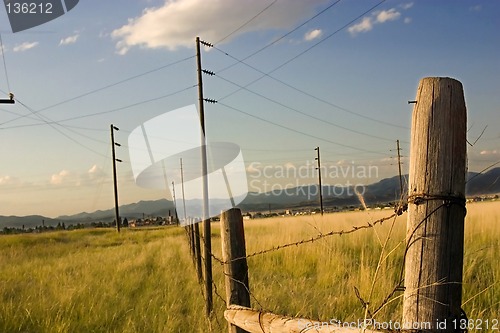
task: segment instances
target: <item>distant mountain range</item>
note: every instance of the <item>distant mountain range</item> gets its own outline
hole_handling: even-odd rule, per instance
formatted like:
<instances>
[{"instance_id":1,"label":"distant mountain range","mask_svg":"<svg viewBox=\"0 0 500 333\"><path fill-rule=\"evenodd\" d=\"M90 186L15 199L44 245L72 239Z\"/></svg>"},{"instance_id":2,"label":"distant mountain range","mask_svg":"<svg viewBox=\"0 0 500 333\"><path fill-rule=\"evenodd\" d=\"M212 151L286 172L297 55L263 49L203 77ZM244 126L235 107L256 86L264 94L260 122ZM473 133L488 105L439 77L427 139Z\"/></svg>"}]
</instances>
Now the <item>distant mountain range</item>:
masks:
<instances>
[{"instance_id":1,"label":"distant mountain range","mask_svg":"<svg viewBox=\"0 0 500 333\"><path fill-rule=\"evenodd\" d=\"M293 208L313 206L317 207L318 197L318 185L308 185L279 191L260 193L250 192L243 202L238 205L243 211L262 211ZM27 228L43 225L42 224L55 226L59 223L71 224L96 222L100 221L109 222L114 220L114 209L100 210L90 213L85 212L73 215L64 215L53 219L37 215L20 217L14 216L0 216L0 228L9 227L19 227L23 225ZM368 204L383 203L397 200L400 196L400 185L399 176L394 176L358 189L362 194L363 200ZM168 216L170 212L173 216L174 206L171 201L164 199L152 201L146 201L120 206L120 215L129 219L153 216ZM500 168L495 168L483 174L473 172L469 172L466 190L467 196L473 196L500 193ZM322 189L324 205L330 207L360 206L360 200L356 194L353 187L339 187L324 185ZM191 200L186 203L192 206L201 206L199 200ZM407 184L407 175L404 175L403 183Z\"/></svg>"}]
</instances>

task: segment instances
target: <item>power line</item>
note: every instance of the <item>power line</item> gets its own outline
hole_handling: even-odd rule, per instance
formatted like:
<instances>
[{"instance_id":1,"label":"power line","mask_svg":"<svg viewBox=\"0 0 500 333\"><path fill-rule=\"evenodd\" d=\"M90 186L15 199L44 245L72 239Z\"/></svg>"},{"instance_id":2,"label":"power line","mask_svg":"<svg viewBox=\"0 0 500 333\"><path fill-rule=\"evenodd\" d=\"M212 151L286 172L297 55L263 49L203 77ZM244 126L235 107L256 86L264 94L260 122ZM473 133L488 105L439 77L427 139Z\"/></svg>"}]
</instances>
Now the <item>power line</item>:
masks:
<instances>
[{"instance_id":1,"label":"power line","mask_svg":"<svg viewBox=\"0 0 500 333\"><path fill-rule=\"evenodd\" d=\"M383 0L360 15L318 42L269 72L264 72L255 67L244 62L244 61L260 51L255 52L241 60L233 56L227 52L217 47L214 48L225 55L237 61L237 63L241 63L250 68L258 72L263 75L243 86L240 86L240 88L227 95L218 99L219 100L223 100L259 81L263 78L267 77L292 89L298 92L314 99L328 105L345 112L368 120L389 126L405 129L408 129L408 127L390 123L358 113L330 102L289 84L271 75L270 74L276 71L299 57L333 36L341 31L363 16L382 4L387 0ZM219 73L235 65L236 63L231 66L220 70ZM325 9L326 10L338 2L338 1ZM324 12L322 10L318 15ZM281 37L283 38L287 35L287 34ZM271 42L266 48L272 44ZM292 32L297 29L296 27Z\"/></svg>"},{"instance_id":2,"label":"power line","mask_svg":"<svg viewBox=\"0 0 500 333\"><path fill-rule=\"evenodd\" d=\"M373 153L380 155L380 154L390 156L389 154L377 152L344 144L333 141L323 138L304 132L295 129L269 120L252 114L239 109L228 105L224 103L218 102L218 104L230 109L248 116L279 127L295 133L310 137L315 139L330 143L338 146L364 152Z\"/></svg>"},{"instance_id":3,"label":"power line","mask_svg":"<svg viewBox=\"0 0 500 333\"><path fill-rule=\"evenodd\" d=\"M311 50L324 42L338 33L346 28L359 19L379 6L387 0L383 0L378 3L352 20L347 23L343 26L335 31L324 38L320 40L295 56L291 58L279 66L274 69L270 72L266 74L270 74L276 71L285 66L289 63L293 61Z\"/></svg>"},{"instance_id":4,"label":"power line","mask_svg":"<svg viewBox=\"0 0 500 333\"><path fill-rule=\"evenodd\" d=\"M149 99L140 101L132 104L104 111L94 113L85 115L76 116L56 121L45 121L41 123L20 125L13 126L1 128L0 129L13 129L18 128L38 126L43 125L58 124L69 121L85 118L97 116L109 113L115 112L134 107L138 105L147 103L174 96L178 94L193 88L197 87L197 85L193 85L188 87L181 89L171 93ZM34 112L33 110L33 114L38 115Z\"/></svg>"},{"instance_id":5,"label":"power line","mask_svg":"<svg viewBox=\"0 0 500 333\"><path fill-rule=\"evenodd\" d=\"M217 100L223 100L246 88L264 77L267 77L291 89L325 104L350 114L372 121L382 124L394 127L405 129L409 129L408 127L390 123L374 118L361 114L330 102L317 96L307 92L281 80L277 78L266 73L251 65L241 61L241 63L250 68L262 74L262 76L255 80L236 90L231 93L220 98ZM213 47L217 50L230 58L237 59L237 58L222 50L216 47Z\"/></svg>"},{"instance_id":6,"label":"power line","mask_svg":"<svg viewBox=\"0 0 500 333\"><path fill-rule=\"evenodd\" d=\"M39 115L37 115L41 120L45 122L55 130L62 135L73 142L82 147L100 156L105 156L105 155L99 152L98 152L76 140L59 129L52 123L47 121L44 119ZM35 115L34 110L33 110L25 104L18 100L16 101Z\"/></svg>"},{"instance_id":7,"label":"power line","mask_svg":"<svg viewBox=\"0 0 500 333\"><path fill-rule=\"evenodd\" d=\"M289 35L296 31L302 27L327 11L341 1L342 0L337 0L324 9L293 29L288 32L275 40L254 52L243 59L241 60L234 58L237 62L218 71L218 72L222 72L227 70L235 66L235 65L248 59L263 51L269 47L277 43Z\"/></svg>"},{"instance_id":8,"label":"power line","mask_svg":"<svg viewBox=\"0 0 500 333\"><path fill-rule=\"evenodd\" d=\"M216 44L218 44L225 40L240 30L251 22L267 10L274 5L277 1L278 0L275 0L267 6L258 13L255 15L250 19L233 31L220 40L215 43Z\"/></svg>"},{"instance_id":9,"label":"power line","mask_svg":"<svg viewBox=\"0 0 500 333\"><path fill-rule=\"evenodd\" d=\"M215 75L219 78L240 88L262 98L292 111L300 114L307 117L330 125L350 132L369 137L385 141L391 142L395 141L392 139L378 136L359 131L335 123L322 118L317 117L315 116L299 110L286 105L273 99L249 89L219 75Z\"/></svg>"},{"instance_id":10,"label":"power line","mask_svg":"<svg viewBox=\"0 0 500 333\"><path fill-rule=\"evenodd\" d=\"M87 92L81 94L64 100L48 106L33 112L33 115L47 110L56 107L90 95L119 85L124 83L135 79L158 71L178 64L193 58L196 57L193 55L170 63L141 73L124 79ZM5 122L0 125L3 125L27 117L27 115L23 115Z\"/></svg>"}]
</instances>

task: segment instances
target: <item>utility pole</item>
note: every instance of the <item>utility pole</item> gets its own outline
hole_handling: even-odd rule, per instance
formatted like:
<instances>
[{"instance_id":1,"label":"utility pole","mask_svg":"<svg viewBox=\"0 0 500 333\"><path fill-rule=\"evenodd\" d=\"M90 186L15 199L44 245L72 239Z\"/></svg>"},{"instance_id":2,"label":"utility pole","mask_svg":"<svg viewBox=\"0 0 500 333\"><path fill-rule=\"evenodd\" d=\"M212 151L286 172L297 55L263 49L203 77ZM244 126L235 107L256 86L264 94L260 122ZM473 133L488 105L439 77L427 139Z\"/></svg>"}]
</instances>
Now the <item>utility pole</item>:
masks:
<instances>
[{"instance_id":1,"label":"utility pole","mask_svg":"<svg viewBox=\"0 0 500 333\"><path fill-rule=\"evenodd\" d=\"M178 224L177 203L176 205L175 185L175 183L176 182L172 181L172 193L173 199L174 211L174 215L175 223Z\"/></svg>"},{"instance_id":2,"label":"utility pole","mask_svg":"<svg viewBox=\"0 0 500 333\"><path fill-rule=\"evenodd\" d=\"M204 267L205 277L206 313L207 317L210 316L213 308L212 281L211 233L211 228L209 210L208 187L208 176L206 140L204 109L203 85L202 76L203 71L201 64L201 58L200 43L210 47L214 45L199 40L199 37L196 37L196 47L197 69L199 103L199 109L200 123L202 131L201 136L201 150L203 186L203 205L204 247L204 255L205 263Z\"/></svg>"},{"instance_id":3,"label":"utility pole","mask_svg":"<svg viewBox=\"0 0 500 333\"><path fill-rule=\"evenodd\" d=\"M117 232L120 232L120 219L118 201L117 179L116 168L116 162L122 162L122 160L116 158L115 151L115 146L116 146L120 147L121 145L120 144L115 142L114 137L114 130L118 130L120 129L112 124L110 126L111 134L112 152L113 168L114 190L115 211L115 215Z\"/></svg>"},{"instance_id":4,"label":"utility pole","mask_svg":"<svg viewBox=\"0 0 500 333\"><path fill-rule=\"evenodd\" d=\"M183 163L182 158L180 158L180 162L181 180L181 189L182 195L183 207L184 219L187 220L186 204L185 199L184 182L183 167Z\"/></svg>"},{"instance_id":5,"label":"utility pole","mask_svg":"<svg viewBox=\"0 0 500 333\"><path fill-rule=\"evenodd\" d=\"M403 194L403 183L402 178L401 163L400 144L399 140L396 141L397 145L398 163L399 172L400 190L400 198Z\"/></svg>"},{"instance_id":6,"label":"utility pole","mask_svg":"<svg viewBox=\"0 0 500 333\"><path fill-rule=\"evenodd\" d=\"M314 149L317 151L317 157L314 159L317 160L317 165L316 170L318 170L319 192L320 210L322 216L323 216L324 210L323 205L322 186L321 172L320 157L320 150L319 146Z\"/></svg>"}]
</instances>

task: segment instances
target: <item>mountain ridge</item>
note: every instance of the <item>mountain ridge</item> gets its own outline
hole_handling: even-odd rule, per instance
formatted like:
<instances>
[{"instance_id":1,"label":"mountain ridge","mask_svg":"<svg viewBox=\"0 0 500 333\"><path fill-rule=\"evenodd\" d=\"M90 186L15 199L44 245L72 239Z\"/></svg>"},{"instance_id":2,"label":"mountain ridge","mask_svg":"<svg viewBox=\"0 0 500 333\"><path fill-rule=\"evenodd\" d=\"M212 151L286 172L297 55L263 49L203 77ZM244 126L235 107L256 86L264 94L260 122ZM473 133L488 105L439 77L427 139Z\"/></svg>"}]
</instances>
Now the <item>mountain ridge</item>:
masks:
<instances>
[{"instance_id":1,"label":"mountain ridge","mask_svg":"<svg viewBox=\"0 0 500 333\"><path fill-rule=\"evenodd\" d=\"M250 192L242 203L237 206L245 211L261 211L268 210L270 205L274 209L281 209L317 205L318 185L304 185L281 190L279 194L275 195L277 191L262 193ZM106 222L114 221L115 215L114 208L104 210L98 210L94 212L83 212L71 215L62 215L55 218L44 217L40 215L18 216L0 216L0 228L9 227L18 227L33 228L40 225L53 226L63 222L67 224L88 223L101 221ZM120 215L129 219L134 218L141 218L145 216L166 216L174 213L174 206L172 202L166 199L143 201L120 206ZM399 176L389 177L377 182L364 186L363 199L368 204L384 203L397 200L400 196L400 187ZM473 196L500 193L500 167L484 173L469 172L467 178L466 193L468 197ZM323 185L323 200L326 207L337 207L359 205L360 201L353 187L344 187ZM403 175L403 183L407 183L408 175ZM193 200L190 204L199 205L199 200Z\"/></svg>"}]
</instances>

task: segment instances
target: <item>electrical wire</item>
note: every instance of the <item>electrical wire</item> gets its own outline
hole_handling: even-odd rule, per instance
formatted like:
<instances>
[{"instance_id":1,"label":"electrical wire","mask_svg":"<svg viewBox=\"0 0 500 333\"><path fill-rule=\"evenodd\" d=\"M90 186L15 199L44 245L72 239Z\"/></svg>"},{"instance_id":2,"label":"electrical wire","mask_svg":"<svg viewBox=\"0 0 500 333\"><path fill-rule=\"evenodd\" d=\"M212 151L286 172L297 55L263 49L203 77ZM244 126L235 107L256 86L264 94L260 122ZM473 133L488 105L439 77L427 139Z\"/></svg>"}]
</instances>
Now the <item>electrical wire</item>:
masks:
<instances>
[{"instance_id":1,"label":"electrical wire","mask_svg":"<svg viewBox=\"0 0 500 333\"><path fill-rule=\"evenodd\" d=\"M143 104L174 96L178 94L193 88L197 87L197 84L196 84L171 93L149 99L140 101L135 103L120 107L104 111L84 115L76 116L55 121L44 121L40 123L19 125L0 128L2 130L19 128L28 127L38 126L43 125L58 124L74 120L92 117L115 112L134 107Z\"/></svg>"},{"instance_id":2,"label":"electrical wire","mask_svg":"<svg viewBox=\"0 0 500 333\"><path fill-rule=\"evenodd\" d=\"M33 115L53 108L76 100L102 91L119 85L124 83L138 78L158 71L178 64L196 57L193 55L170 63L141 73L121 80L87 92L81 94L64 100L48 106L33 112ZM3 125L26 117L29 115L23 115L0 124Z\"/></svg>"},{"instance_id":3,"label":"electrical wire","mask_svg":"<svg viewBox=\"0 0 500 333\"><path fill-rule=\"evenodd\" d=\"M304 22L288 32L275 40L254 52L247 56L241 60L234 58L237 62L224 68L220 70L217 71L221 73L233 67L239 63L244 61L252 57L261 52L280 41L291 34L307 24L316 18L321 15L340 2L342 0L337 0Z\"/></svg>"},{"instance_id":4,"label":"electrical wire","mask_svg":"<svg viewBox=\"0 0 500 333\"><path fill-rule=\"evenodd\" d=\"M267 6L258 13L251 18L236 29L218 41L214 44L218 44L225 40L240 30L251 22L259 16L266 11L271 7L278 1L276 0L275 0Z\"/></svg>"},{"instance_id":5,"label":"electrical wire","mask_svg":"<svg viewBox=\"0 0 500 333\"><path fill-rule=\"evenodd\" d=\"M251 65L243 61L260 52L255 52L241 60L233 56L227 52L219 48L214 46L215 49L236 61L258 72L263 75L229 94L217 99L219 101L226 99L260 80L265 77L267 77L296 91L307 96L344 112L357 116L361 118L389 126L404 129L409 129L408 127L390 123L358 113L330 102L289 84L271 75L270 74L276 71L292 61L296 59L321 43L330 38L350 25L357 20L382 4L387 0L383 0L343 26L307 49L293 57L271 71L266 73ZM230 67L227 67L218 71L219 74ZM271 43L267 46L273 45ZM331 5L337 4L335 3ZM329 7L325 9L331 8ZM291 31L297 30L295 29Z\"/></svg>"},{"instance_id":6,"label":"electrical wire","mask_svg":"<svg viewBox=\"0 0 500 333\"><path fill-rule=\"evenodd\" d=\"M36 116L39 116L41 120L45 122L55 130L62 135L73 142L89 151L90 151L100 156L105 156L104 154L100 153L76 140L62 131L58 128L52 123L44 119L39 115ZM32 109L28 106L17 99L16 100L17 102L25 108L34 114L35 114L33 109Z\"/></svg>"},{"instance_id":7,"label":"electrical wire","mask_svg":"<svg viewBox=\"0 0 500 333\"><path fill-rule=\"evenodd\" d=\"M295 133L326 142L342 147L364 152L377 154L378 155L385 155L390 156L389 154L377 152L340 143L323 138L304 132L289 127L272 121L258 116L244 111L240 109L231 106L224 103L218 102L218 105L221 105L227 108L248 116L279 127Z\"/></svg>"},{"instance_id":8,"label":"electrical wire","mask_svg":"<svg viewBox=\"0 0 500 333\"><path fill-rule=\"evenodd\" d=\"M234 82L221 76L216 74L216 77L225 81L253 94L262 98L275 104L283 107L294 112L315 120L319 121L319 122L328 124L334 127L338 128L354 133L376 139L385 141L394 142L394 139L387 138L363 132L350 128L334 123L325 119L323 119L307 113L291 107L273 99L261 94L249 89Z\"/></svg>"}]
</instances>

